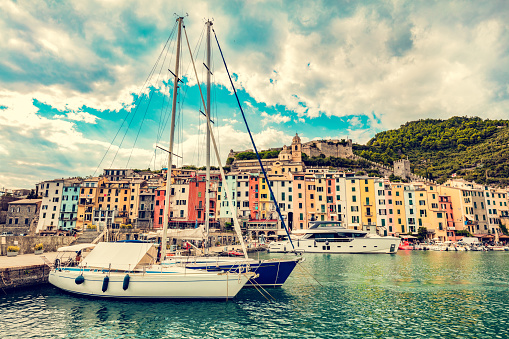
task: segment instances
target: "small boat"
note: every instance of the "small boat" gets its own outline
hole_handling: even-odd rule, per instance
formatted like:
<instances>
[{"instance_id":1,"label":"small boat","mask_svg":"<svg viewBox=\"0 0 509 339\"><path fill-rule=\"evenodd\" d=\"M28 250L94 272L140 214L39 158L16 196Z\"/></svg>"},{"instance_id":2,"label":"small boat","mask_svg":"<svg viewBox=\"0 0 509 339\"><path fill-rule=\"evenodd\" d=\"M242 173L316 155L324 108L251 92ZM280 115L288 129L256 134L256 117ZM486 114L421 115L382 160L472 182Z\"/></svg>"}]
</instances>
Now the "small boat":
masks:
<instances>
[{"instance_id":1,"label":"small boat","mask_svg":"<svg viewBox=\"0 0 509 339\"><path fill-rule=\"evenodd\" d=\"M487 246L487 249L491 251L505 251L505 247L503 246L493 245L495 246Z\"/></svg>"},{"instance_id":2,"label":"small boat","mask_svg":"<svg viewBox=\"0 0 509 339\"><path fill-rule=\"evenodd\" d=\"M243 254L239 252L234 250L231 250L227 252L227 255L230 256L243 256Z\"/></svg>"},{"instance_id":3,"label":"small boat","mask_svg":"<svg viewBox=\"0 0 509 339\"><path fill-rule=\"evenodd\" d=\"M326 221L311 222L311 226L303 236L293 241L295 248L293 249L289 240L275 242L269 243L269 252L296 252L319 253L396 253L401 239L389 236L385 237L371 234L365 231L347 229L341 226L341 222Z\"/></svg>"},{"instance_id":4,"label":"small boat","mask_svg":"<svg viewBox=\"0 0 509 339\"><path fill-rule=\"evenodd\" d=\"M398 247L399 250L413 250L415 249L413 245L409 245L411 244L407 241L403 241Z\"/></svg>"},{"instance_id":5,"label":"small boat","mask_svg":"<svg viewBox=\"0 0 509 339\"><path fill-rule=\"evenodd\" d=\"M76 266L71 265L67 266L57 263L49 274L49 282L56 287L71 293L96 297L143 299L232 299L249 280L256 277L256 273L245 271L232 272L228 271L209 272L202 270L190 270L184 266L172 265L171 267L154 264L157 256L157 250L152 243L104 243L97 244L93 250Z\"/></svg>"}]
</instances>

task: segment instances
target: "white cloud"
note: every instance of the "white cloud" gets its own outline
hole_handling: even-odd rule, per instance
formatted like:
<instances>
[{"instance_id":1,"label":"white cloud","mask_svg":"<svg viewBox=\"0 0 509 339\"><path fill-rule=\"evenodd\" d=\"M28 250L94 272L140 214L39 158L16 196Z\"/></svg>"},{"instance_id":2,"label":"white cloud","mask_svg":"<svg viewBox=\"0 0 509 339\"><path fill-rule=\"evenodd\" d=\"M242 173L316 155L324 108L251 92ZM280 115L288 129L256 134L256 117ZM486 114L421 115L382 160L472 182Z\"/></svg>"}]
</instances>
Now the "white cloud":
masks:
<instances>
[{"instance_id":1,"label":"white cloud","mask_svg":"<svg viewBox=\"0 0 509 339\"><path fill-rule=\"evenodd\" d=\"M23 174L30 181L37 180L22 163L32 161L48 165L41 175L49 175L66 170L88 174L94 170L108 143L92 139L79 130L75 122L100 123L97 117L82 111L83 105L101 111L132 107L132 93L138 93L175 21L167 16L176 8L191 15L186 18L186 28L193 49L203 27L203 17L212 17L231 73L237 74L236 87L250 96L249 100L242 99L248 109L256 110L252 102L277 109L280 104L287 110L296 112L293 122L310 124L308 138L321 137L322 129L313 127L313 119L323 114L327 116L366 116L368 121L356 117L350 120L351 128L342 132L356 141L365 141L382 129L393 128L407 121L423 118L446 118L453 115L478 115L484 118L506 118L509 110L509 89L507 77L509 37L507 19L509 8L504 2L476 3L441 2L420 4L408 1L391 1L375 5L357 5L339 14L334 4L326 5L319 1L295 4L288 9L277 1L212 4L206 1L187 2L155 0L148 6L141 1L76 1L50 5L44 2L0 1L0 48L2 52L0 86L0 105L9 109L0 111L0 128L7 130L0 138L0 164L12 161L11 149L19 149L20 173L0 174L0 183L21 183ZM290 115L259 113L261 127L255 135L260 148L280 146L291 141L291 137L268 126L290 122ZM238 120L219 117L227 124L217 128L223 157L231 149L251 148L247 134L232 127ZM188 159L193 151L204 143L203 135L185 130L185 141L179 145ZM66 118L52 119L39 116L32 102L34 98L62 112L68 112ZM217 83L232 89L218 58L215 62L214 78ZM132 164L146 167L141 159L153 151L133 149ZM170 91L155 72L151 83L167 96ZM190 86L196 81L186 56L182 64ZM116 162L126 162L131 152L120 150ZM198 66L203 53L202 49L196 55Z\"/></svg>"},{"instance_id":2,"label":"white cloud","mask_svg":"<svg viewBox=\"0 0 509 339\"><path fill-rule=\"evenodd\" d=\"M96 124L98 119L100 119L98 117L86 112L69 112L65 114L65 115L67 119L75 121L82 121L86 123L92 124ZM58 116L53 117L58 119Z\"/></svg>"},{"instance_id":3,"label":"white cloud","mask_svg":"<svg viewBox=\"0 0 509 339\"><path fill-rule=\"evenodd\" d=\"M74 122L61 119L52 119L44 117L38 114L38 108L34 106L31 95L21 95L16 93L2 91L0 95L0 102L7 108L0 111L0 164L2 162L1 185L8 187L29 187L39 181L57 177L76 176L84 176L92 174L99 164L104 153L110 145L106 142L89 138L78 130ZM100 168L109 167L117 150L119 152L112 166L125 165L132 151L131 163L133 167L145 167L151 155L151 151L137 148L131 149L119 149L114 144ZM84 119L93 119L83 114ZM8 152L8 150L16 150L16 152Z\"/></svg>"},{"instance_id":4,"label":"white cloud","mask_svg":"<svg viewBox=\"0 0 509 339\"><path fill-rule=\"evenodd\" d=\"M268 124L272 123L279 124L289 122L291 119L287 116L283 116L279 113L273 114L269 114L265 112L262 112L261 115L263 118L261 121L263 126L265 126Z\"/></svg>"}]
</instances>

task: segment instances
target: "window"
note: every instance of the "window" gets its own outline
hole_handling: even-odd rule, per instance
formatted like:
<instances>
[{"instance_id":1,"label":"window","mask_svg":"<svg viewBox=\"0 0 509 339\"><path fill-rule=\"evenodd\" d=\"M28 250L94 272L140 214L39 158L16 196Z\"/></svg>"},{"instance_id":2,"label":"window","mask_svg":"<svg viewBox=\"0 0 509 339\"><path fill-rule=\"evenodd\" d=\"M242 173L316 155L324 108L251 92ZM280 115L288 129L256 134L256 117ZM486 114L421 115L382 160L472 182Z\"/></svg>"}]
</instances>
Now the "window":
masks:
<instances>
[{"instance_id":1,"label":"window","mask_svg":"<svg viewBox=\"0 0 509 339\"><path fill-rule=\"evenodd\" d=\"M352 202L356 202L356 197L354 194L352 197Z\"/></svg>"}]
</instances>

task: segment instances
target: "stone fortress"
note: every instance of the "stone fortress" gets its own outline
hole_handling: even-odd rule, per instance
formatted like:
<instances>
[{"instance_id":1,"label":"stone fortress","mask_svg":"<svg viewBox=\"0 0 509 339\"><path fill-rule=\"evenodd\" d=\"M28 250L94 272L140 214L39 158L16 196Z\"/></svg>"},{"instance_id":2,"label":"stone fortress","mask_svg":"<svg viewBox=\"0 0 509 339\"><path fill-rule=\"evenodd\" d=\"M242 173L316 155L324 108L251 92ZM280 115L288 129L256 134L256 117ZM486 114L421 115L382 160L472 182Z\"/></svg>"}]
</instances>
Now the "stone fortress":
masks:
<instances>
[{"instance_id":1,"label":"stone fortress","mask_svg":"<svg viewBox=\"0 0 509 339\"><path fill-rule=\"evenodd\" d=\"M351 139L343 140L332 139L326 140L315 140L303 143L297 133L292 140L290 148L285 145L281 148L271 148L270 151L279 150L278 158L268 159L262 159L262 164L269 169L275 166L284 168L288 171L293 172L298 172L305 171L306 167L302 159L302 154L306 154L309 157L317 157L321 156L328 157L345 158L355 160L363 160L368 162L373 169L377 169L382 175L387 176L393 174L404 179L429 181L425 178L419 177L411 172L410 163L408 159L395 160L393 168L367 160L353 153L353 144ZM257 159L247 160L238 160L234 158L236 154L244 152L255 152L251 149L238 152L231 150L228 157L234 159L230 169L234 172L258 172L260 169L259 164Z\"/></svg>"},{"instance_id":2,"label":"stone fortress","mask_svg":"<svg viewBox=\"0 0 509 339\"><path fill-rule=\"evenodd\" d=\"M348 158L353 158L352 144L352 140L350 139L345 140L316 140L307 142L302 145L302 153L306 154L309 157L317 157L323 154L325 157Z\"/></svg>"}]
</instances>

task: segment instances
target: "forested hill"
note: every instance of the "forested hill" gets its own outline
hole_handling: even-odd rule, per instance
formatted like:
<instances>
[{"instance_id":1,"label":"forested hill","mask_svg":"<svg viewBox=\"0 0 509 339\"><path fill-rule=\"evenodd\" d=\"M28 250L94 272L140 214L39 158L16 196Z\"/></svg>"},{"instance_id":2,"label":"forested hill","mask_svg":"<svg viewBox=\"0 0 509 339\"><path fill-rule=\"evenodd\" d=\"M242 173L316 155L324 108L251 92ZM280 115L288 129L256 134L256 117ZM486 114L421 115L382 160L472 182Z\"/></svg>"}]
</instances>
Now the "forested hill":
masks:
<instances>
[{"instance_id":1,"label":"forested hill","mask_svg":"<svg viewBox=\"0 0 509 339\"><path fill-rule=\"evenodd\" d=\"M453 117L447 120L429 119L409 122L397 129L382 132L377 134L365 145L354 144L354 153L370 160L392 166L393 161L408 157L413 172L441 183L450 178L452 174L456 173L456 177L460 177L480 183L485 183L505 185L509 185L509 120L484 120L480 118Z\"/></svg>"}]
</instances>

